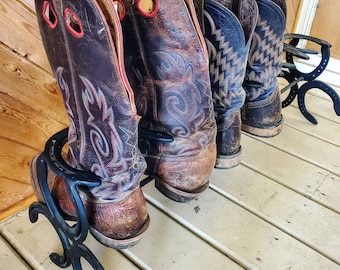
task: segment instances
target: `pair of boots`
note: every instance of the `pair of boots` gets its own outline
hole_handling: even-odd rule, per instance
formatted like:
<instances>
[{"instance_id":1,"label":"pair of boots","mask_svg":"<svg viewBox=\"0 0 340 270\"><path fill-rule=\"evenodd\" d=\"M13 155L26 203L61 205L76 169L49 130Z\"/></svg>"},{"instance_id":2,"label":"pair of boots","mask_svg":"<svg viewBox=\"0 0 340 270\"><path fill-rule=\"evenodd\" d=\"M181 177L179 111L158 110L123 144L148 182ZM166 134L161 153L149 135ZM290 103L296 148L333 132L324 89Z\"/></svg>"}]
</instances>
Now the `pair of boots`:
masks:
<instances>
[{"instance_id":1,"label":"pair of boots","mask_svg":"<svg viewBox=\"0 0 340 270\"><path fill-rule=\"evenodd\" d=\"M126 248L135 244L141 239L149 224L145 200L139 185L140 180L145 171L155 177L155 186L166 196L176 201L185 202L194 198L208 187L208 179L217 159L216 165L222 160L239 155L240 109L244 100L242 85L247 56L256 16L254 0L195 3L191 0L84 0L80 1L64 0L36 0L37 15L44 45L53 71L63 95L66 110L70 121L68 141L69 147L68 163L79 169L90 170L102 178L102 185L89 190L79 189L86 211L92 235L103 244L115 248ZM257 64L249 64L246 82L248 87L257 90L247 96L249 106L242 109L243 124L256 129L273 130L272 126L280 126L280 121L260 123L256 122L262 115L276 100L272 71L267 69L272 68L269 62L261 68L266 71L265 81ZM222 51L228 58L236 60L229 68L221 57L214 64L211 52L219 48L213 40L216 28L211 23L218 18L225 18L224 30L220 31L218 41L234 41L234 56L226 51ZM63 180L56 176L50 184L53 196L66 215L75 216L74 209ZM36 159L31 163L32 183L38 199L42 200L34 171ZM209 73L208 47L210 56L210 71L213 62L217 71ZM204 15L195 12L195 7L203 11ZM253 41L254 53L259 46ZM260 1L265 6L273 1ZM258 74L262 76L260 82L256 81ZM204 29L205 41L200 26Z\"/></svg>"},{"instance_id":2,"label":"pair of boots","mask_svg":"<svg viewBox=\"0 0 340 270\"><path fill-rule=\"evenodd\" d=\"M217 151L216 168L231 168L239 164L241 151L240 139L242 130L257 136L270 137L279 134L282 128L281 104L277 78L281 70L281 58L283 47L283 36L286 23L286 0L206 0L198 2L198 10L203 11L202 27L207 43L209 53L211 82L213 96L215 116L217 125Z\"/></svg>"},{"instance_id":3,"label":"pair of boots","mask_svg":"<svg viewBox=\"0 0 340 270\"><path fill-rule=\"evenodd\" d=\"M208 62L208 55L192 1L163 0L35 0L36 11L44 45L50 64L62 94L66 110L70 121L68 139L69 151L67 161L77 169L91 171L102 178L101 186L89 189L79 189L89 222L91 234L101 243L112 248L127 248L136 244L142 237L149 225L149 218L145 200L140 187L140 179L145 172L155 177L155 185L164 195L178 202L185 202L194 198L208 187L208 179L213 169L216 155L216 126L211 95ZM69 216L76 216L64 180L49 172L52 179L49 184L53 197L63 212ZM36 166L37 158L31 162L31 182L39 201L43 201L37 178Z\"/></svg>"}]
</instances>

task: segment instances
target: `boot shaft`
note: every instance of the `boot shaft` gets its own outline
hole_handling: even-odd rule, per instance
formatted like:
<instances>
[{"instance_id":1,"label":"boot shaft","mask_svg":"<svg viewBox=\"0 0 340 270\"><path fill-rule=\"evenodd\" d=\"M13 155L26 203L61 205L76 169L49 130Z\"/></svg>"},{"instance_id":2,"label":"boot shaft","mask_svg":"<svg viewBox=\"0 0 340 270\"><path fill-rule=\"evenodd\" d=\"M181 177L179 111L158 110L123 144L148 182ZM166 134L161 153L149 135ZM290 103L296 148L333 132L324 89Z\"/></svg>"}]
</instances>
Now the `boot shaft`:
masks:
<instances>
[{"instance_id":1,"label":"boot shaft","mask_svg":"<svg viewBox=\"0 0 340 270\"><path fill-rule=\"evenodd\" d=\"M253 38L248 60L247 71L244 84L246 92L246 99L244 107L242 109L242 130L257 136L266 137L276 136L281 132L283 124L283 118L281 112L281 100L277 77L281 71L281 60L283 48L283 38L286 22L286 4L285 0L257 0L259 11L259 17Z\"/></svg>"},{"instance_id":2,"label":"boot shaft","mask_svg":"<svg viewBox=\"0 0 340 270\"><path fill-rule=\"evenodd\" d=\"M258 13L257 5L255 0L242 0L244 1L234 0L225 1L219 0L206 0L204 6L204 35L206 39L209 54L211 86L213 94L214 108L216 120L218 125L224 123L228 113L239 111L244 102L245 96L244 88L242 88L251 40L256 24Z\"/></svg>"},{"instance_id":3,"label":"boot shaft","mask_svg":"<svg viewBox=\"0 0 340 270\"><path fill-rule=\"evenodd\" d=\"M212 171L216 155L215 144L216 128L210 86L208 55L204 38L200 27L192 0L163 0L153 1L149 9L141 4L149 1L143 1L123 0L126 10L126 14L122 20L124 36L124 44L126 52L126 70L135 94L137 110L142 117L139 123L140 131L139 147L145 155L147 163L147 173L155 177L155 186L166 196L176 201L185 202L193 199L205 190L209 184L209 177Z\"/></svg>"},{"instance_id":4,"label":"boot shaft","mask_svg":"<svg viewBox=\"0 0 340 270\"><path fill-rule=\"evenodd\" d=\"M282 63L281 59L283 50L283 39L286 23L286 0L257 0L259 11L259 17L253 38L248 60L247 72L245 80L245 84L247 89L247 102L264 100L273 95L273 91L276 91L277 85L277 77L281 71Z\"/></svg>"},{"instance_id":5,"label":"boot shaft","mask_svg":"<svg viewBox=\"0 0 340 270\"><path fill-rule=\"evenodd\" d=\"M122 21L125 41L126 63L127 72L135 93L137 111L142 117L140 125L143 129L166 133L174 138L176 142L176 151L169 143L161 147L168 154L178 154L178 147L182 148L181 152L190 155L199 153L203 147L199 141L204 140L204 144L210 144L214 142L215 126L213 115L208 66L208 57L204 39L196 16L192 1L165 0L157 1L157 12L152 16L148 16L139 9L131 1L125 0L126 14ZM194 140L188 145L188 138ZM155 145L153 148L159 149L160 147Z\"/></svg>"},{"instance_id":6,"label":"boot shaft","mask_svg":"<svg viewBox=\"0 0 340 270\"><path fill-rule=\"evenodd\" d=\"M256 25L258 14L258 8L255 0L204 0L204 34L208 48L210 64L209 68L210 72L211 84L214 106L215 117L217 125L217 135L216 139L217 147L216 168L230 168L239 165L241 149L240 143L241 133L241 121L240 110L244 103L245 97L245 92L242 86L245 74L249 49L253 33Z\"/></svg>"},{"instance_id":7,"label":"boot shaft","mask_svg":"<svg viewBox=\"0 0 340 270\"><path fill-rule=\"evenodd\" d=\"M118 17L113 6L104 5L104 0L100 3L95 1L47 0L36 0L37 15L43 41L49 61L63 95L64 103L70 120L69 137L68 143L74 159L78 167L86 170L90 170L103 178L103 184L99 187L92 190L92 194L97 198L104 200L118 199L125 196L128 190L134 190L139 184L139 179L145 169L145 163L137 147L137 118L133 94L125 74L122 50L122 34ZM104 13L111 14L110 22L105 21ZM112 27L110 31L109 23Z\"/></svg>"}]
</instances>

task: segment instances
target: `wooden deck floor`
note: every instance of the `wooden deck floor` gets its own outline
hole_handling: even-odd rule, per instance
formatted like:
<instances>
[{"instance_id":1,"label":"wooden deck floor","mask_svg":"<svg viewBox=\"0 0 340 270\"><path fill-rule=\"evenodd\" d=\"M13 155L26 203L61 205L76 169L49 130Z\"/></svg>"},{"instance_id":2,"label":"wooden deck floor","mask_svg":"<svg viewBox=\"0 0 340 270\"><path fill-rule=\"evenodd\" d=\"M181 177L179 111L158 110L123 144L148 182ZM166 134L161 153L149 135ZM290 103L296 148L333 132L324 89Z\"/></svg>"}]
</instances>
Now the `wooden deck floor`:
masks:
<instances>
[{"instance_id":1,"label":"wooden deck floor","mask_svg":"<svg viewBox=\"0 0 340 270\"><path fill-rule=\"evenodd\" d=\"M150 183L143 188L148 203L151 225L144 239L136 246L128 250L118 251L104 247L89 236L86 243L106 269L167 269L222 269L311 270L340 269L340 118L334 113L331 100L316 90L307 96L307 107L317 117L319 124L313 125L303 118L295 104L283 109L283 113L285 121L282 133L277 137L264 139L242 134L242 145L243 149L241 165L231 170L214 170L209 189L197 199L189 203L179 204L169 200L160 194ZM55 232L45 217L41 216L36 224L31 224L28 218L28 211L24 210L0 223L0 269L59 269L50 262L48 255L52 252L61 252L61 246ZM333 73L330 81L339 85L340 81ZM84 269L91 269L85 264Z\"/></svg>"}]
</instances>

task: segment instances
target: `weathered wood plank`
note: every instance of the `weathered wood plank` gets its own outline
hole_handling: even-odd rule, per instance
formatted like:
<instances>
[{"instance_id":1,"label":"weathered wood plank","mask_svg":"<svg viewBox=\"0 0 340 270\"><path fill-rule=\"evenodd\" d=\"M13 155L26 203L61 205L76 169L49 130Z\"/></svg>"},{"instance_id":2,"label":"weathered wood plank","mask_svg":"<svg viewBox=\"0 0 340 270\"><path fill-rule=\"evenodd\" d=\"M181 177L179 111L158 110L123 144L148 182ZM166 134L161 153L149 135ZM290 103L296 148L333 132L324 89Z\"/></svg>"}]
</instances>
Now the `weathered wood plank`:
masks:
<instances>
[{"instance_id":1,"label":"weathered wood plank","mask_svg":"<svg viewBox=\"0 0 340 270\"><path fill-rule=\"evenodd\" d=\"M149 213L152 220L148 232L139 244L128 251L122 253L132 254L136 259L132 258L135 265L142 264L148 266L148 269L195 269L199 270L212 269L242 269L242 268L218 251L191 233L171 219L150 205L148 205ZM0 225L0 229L5 238L18 250L22 253L26 260L36 269L56 269L49 260L48 256L50 252L61 252L61 248L57 237L51 226L44 217L40 217L37 223L31 224L28 219L27 210L7 220ZM96 241L93 237L89 235L85 243L92 251L103 265L105 269L134 269L133 264L127 260L117 251L103 246ZM42 235L49 235L49 237L42 237Z\"/></svg>"},{"instance_id":2,"label":"weathered wood plank","mask_svg":"<svg viewBox=\"0 0 340 270\"><path fill-rule=\"evenodd\" d=\"M0 255L1 261L0 266L0 270L25 270L29 269L29 267L18 255L8 244L0 235Z\"/></svg>"},{"instance_id":3,"label":"weathered wood plank","mask_svg":"<svg viewBox=\"0 0 340 270\"><path fill-rule=\"evenodd\" d=\"M24 209L26 209L34 202L38 200L36 198L32 190L32 193L22 200L19 201L18 199L12 201L12 205L8 208L0 211L0 221L7 219L7 218L12 216L21 211ZM12 181L12 184L16 184L17 183ZM7 189L6 192L9 192L7 191L12 189Z\"/></svg>"},{"instance_id":4,"label":"weathered wood plank","mask_svg":"<svg viewBox=\"0 0 340 270\"><path fill-rule=\"evenodd\" d=\"M188 231L170 218L165 215L153 206L148 203L148 209L151 220L149 231L145 236L145 238L137 245L130 249L132 253L133 253L147 264L152 269L203 269L201 270L210 269L242 269L242 268L218 251ZM154 256L150 256L150 252L154 254ZM188 256L195 259L188 259ZM153 247L152 250L148 247Z\"/></svg>"},{"instance_id":5,"label":"weathered wood plank","mask_svg":"<svg viewBox=\"0 0 340 270\"><path fill-rule=\"evenodd\" d=\"M222 196L210 189L206 191L197 199L186 204L179 204L168 199L162 195L151 185L144 186L146 194L163 206L161 210L174 218L180 223L184 220L190 224L192 230L203 238L207 236L213 239L221 245L228 248L248 262L256 268L261 270L284 269L336 269L338 265L294 238L262 219Z\"/></svg>"},{"instance_id":6,"label":"weathered wood plank","mask_svg":"<svg viewBox=\"0 0 340 270\"><path fill-rule=\"evenodd\" d=\"M0 32L0 41L29 60L51 73L50 67L42 42L37 20L36 16L30 10L23 6L20 2L11 0L5 0L0 2L0 25L4 26Z\"/></svg>"},{"instance_id":7,"label":"weathered wood plank","mask_svg":"<svg viewBox=\"0 0 340 270\"><path fill-rule=\"evenodd\" d=\"M0 208L0 212L4 211L13 206L16 202L21 201L33 194L33 190L30 185L1 178L0 191L0 199L1 203Z\"/></svg>"},{"instance_id":8,"label":"weathered wood plank","mask_svg":"<svg viewBox=\"0 0 340 270\"><path fill-rule=\"evenodd\" d=\"M266 138L256 138L272 146L280 149L292 155L300 158L315 165L328 171L340 177L340 168L339 151L339 147L336 147L332 144L311 136L304 136L304 133L291 127L286 125L283 129L280 135L275 137L264 139ZM340 136L339 138L335 143L339 145Z\"/></svg>"},{"instance_id":9,"label":"weathered wood plank","mask_svg":"<svg viewBox=\"0 0 340 270\"><path fill-rule=\"evenodd\" d=\"M2 235L22 256L31 267L33 269L41 270L60 269L50 261L49 256L50 252L55 252L62 255L62 247L57 235L51 224L49 222L43 215L39 216L39 220L32 224L29 220L27 210L8 219L0 224L0 231ZM106 248L105 250L92 238L93 245L89 246L93 250L97 244L97 249L101 252L99 256L107 257L106 258L107 267L104 269L138 269L116 250ZM83 269L94 269L86 264ZM72 269L70 266L66 269Z\"/></svg>"},{"instance_id":10,"label":"weathered wood plank","mask_svg":"<svg viewBox=\"0 0 340 270\"><path fill-rule=\"evenodd\" d=\"M30 184L29 175L29 164L33 157L41 150L37 150L30 148L26 146L10 140L5 139L0 136L0 181L10 180L19 182L25 184Z\"/></svg>"},{"instance_id":11,"label":"weathered wood plank","mask_svg":"<svg viewBox=\"0 0 340 270\"><path fill-rule=\"evenodd\" d=\"M41 114L33 108L29 107L5 94L0 92L0 126L2 127L0 130L0 136L6 138L16 141L36 149L40 149L43 150L46 142L49 138L51 136L62 129L68 126L67 125Z\"/></svg>"},{"instance_id":12,"label":"weathered wood plank","mask_svg":"<svg viewBox=\"0 0 340 270\"><path fill-rule=\"evenodd\" d=\"M326 170L316 166L307 161L291 155L283 149L280 150L265 143L257 140L249 136L243 136L242 139L243 150L241 160L242 158L242 164L274 180L282 185L287 187L307 197L317 201L331 209L340 213L340 206L336 199L340 196L340 189L335 189L331 191L327 191L327 197L321 196L316 196L317 191L327 179L335 179L335 182L340 181L340 177L330 173ZM284 136L281 140L285 141Z\"/></svg>"},{"instance_id":13,"label":"weathered wood plank","mask_svg":"<svg viewBox=\"0 0 340 270\"><path fill-rule=\"evenodd\" d=\"M211 178L211 182L214 186L222 190L226 197L232 198L252 212L275 226L303 243L307 246L317 251L327 257L340 264L339 253L340 255L340 247L339 243L340 235L340 214L330 210L289 189L254 171L243 166L239 166L233 170L215 170ZM298 172L302 179L305 173L297 167L290 169ZM279 157L271 157L272 160ZM279 159L283 162L285 160Z\"/></svg>"},{"instance_id":14,"label":"weathered wood plank","mask_svg":"<svg viewBox=\"0 0 340 270\"><path fill-rule=\"evenodd\" d=\"M323 98L317 95L315 95L311 93L307 93L305 101L307 109L316 119L319 122L323 121L323 119L327 119L334 122L338 124L340 124L340 117L336 115L333 104L330 99L331 98ZM289 106L294 106L292 107L298 108L297 102L296 98ZM284 117L285 109L285 108L283 108L282 112ZM305 120L309 122L307 119Z\"/></svg>"},{"instance_id":15,"label":"weathered wood plank","mask_svg":"<svg viewBox=\"0 0 340 270\"><path fill-rule=\"evenodd\" d=\"M333 175L328 175L326 178L316 190L313 194L312 197L315 201L321 202L328 207L334 211L335 211L340 214L340 177L337 177Z\"/></svg>"},{"instance_id":16,"label":"weathered wood plank","mask_svg":"<svg viewBox=\"0 0 340 270\"><path fill-rule=\"evenodd\" d=\"M340 131L340 125L333 121L324 118L320 119L317 125L312 124L306 119L304 117L300 112L298 108L291 106L286 107L282 110L284 117L284 124L294 128L308 134L330 143L334 144L336 146L340 146L340 141L339 137Z\"/></svg>"},{"instance_id":17,"label":"weathered wood plank","mask_svg":"<svg viewBox=\"0 0 340 270\"><path fill-rule=\"evenodd\" d=\"M55 79L42 70L33 65L26 59L20 57L3 46L0 45L0 59L2 59L0 66L0 71L1 75L0 80L0 91L10 96L32 108L34 108L43 115L50 117L62 123L66 123L67 119L65 109L63 104L60 90L56 83Z\"/></svg>"}]
</instances>

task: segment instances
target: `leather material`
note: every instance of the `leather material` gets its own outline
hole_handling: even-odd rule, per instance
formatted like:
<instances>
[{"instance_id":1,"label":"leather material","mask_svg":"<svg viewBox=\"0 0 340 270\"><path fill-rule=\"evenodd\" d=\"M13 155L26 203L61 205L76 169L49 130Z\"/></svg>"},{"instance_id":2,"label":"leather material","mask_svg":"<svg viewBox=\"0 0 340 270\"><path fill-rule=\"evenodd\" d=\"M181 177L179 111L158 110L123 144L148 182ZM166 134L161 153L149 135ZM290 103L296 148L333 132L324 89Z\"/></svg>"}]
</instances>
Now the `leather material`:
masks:
<instances>
[{"instance_id":1,"label":"leather material","mask_svg":"<svg viewBox=\"0 0 340 270\"><path fill-rule=\"evenodd\" d=\"M133 92L125 74L122 47L122 35L120 23L114 7L112 1L102 0L99 4L94 0L75 1L67 0L35 0L38 21L47 56L59 86L62 92L65 106L70 122L68 141L71 154L77 168L90 170L102 178L102 185L85 192L85 201L91 200L91 209L88 213L88 218L93 229L99 230L103 237L113 237L112 231L116 229L116 218L126 222L126 228L130 228L131 232L123 231L121 237L130 237L135 230L148 222L145 199L136 200L134 208L139 209L140 216L132 215L128 212L130 205L124 205L123 201L132 201L128 198L136 193L139 188L140 179L146 169L146 163L138 148L138 139L137 132L138 124ZM105 216L107 211L112 227L103 227L101 223ZM104 14L111 14L110 21L106 21ZM119 209L110 209L118 205ZM62 198L68 194L60 194ZM112 211L117 213L111 216Z\"/></svg>"},{"instance_id":2,"label":"leather material","mask_svg":"<svg viewBox=\"0 0 340 270\"><path fill-rule=\"evenodd\" d=\"M249 55L246 77L244 85L247 93L246 98L245 105L242 112L243 129L255 135L262 136L273 136L277 134L281 131L282 122L281 109L281 103L277 79L282 67L281 59L283 48L283 36L286 24L286 5L285 1L279 0L274 1L270 0L257 0L259 11L259 17L253 38L252 44ZM265 130L262 133L261 129Z\"/></svg>"},{"instance_id":3,"label":"leather material","mask_svg":"<svg viewBox=\"0 0 340 270\"><path fill-rule=\"evenodd\" d=\"M241 152L240 140L241 134L241 127L240 110L244 103L245 97L245 92L242 86L246 70L247 60L252 36L257 22L258 10L257 5L255 0L205 0L204 9L204 35L206 39L210 62L210 74L214 105L214 109L217 126L217 158L216 167L223 168L238 165L239 159L236 154ZM235 162L228 161L228 157L236 158ZM219 161L220 157L224 160Z\"/></svg>"},{"instance_id":4,"label":"leather material","mask_svg":"<svg viewBox=\"0 0 340 270\"><path fill-rule=\"evenodd\" d=\"M135 93L137 110L142 117L139 124L141 129L154 132L156 136L152 138L140 134L140 147L145 154L148 173L156 175L156 181L162 185L171 186L166 190L173 189L169 194L162 188L162 192L176 200L170 193L183 192L189 197L194 197L207 187L208 179L214 166L215 156L210 154L211 145L215 145L216 126L213 113L208 66L208 58L204 39L196 15L192 1L165 0L155 1L158 6L158 12L152 17L148 17L137 9L132 0L124 0L126 8L126 15L122 21L125 43L127 73ZM166 133L171 139L167 141L161 140L156 133Z\"/></svg>"}]
</instances>

